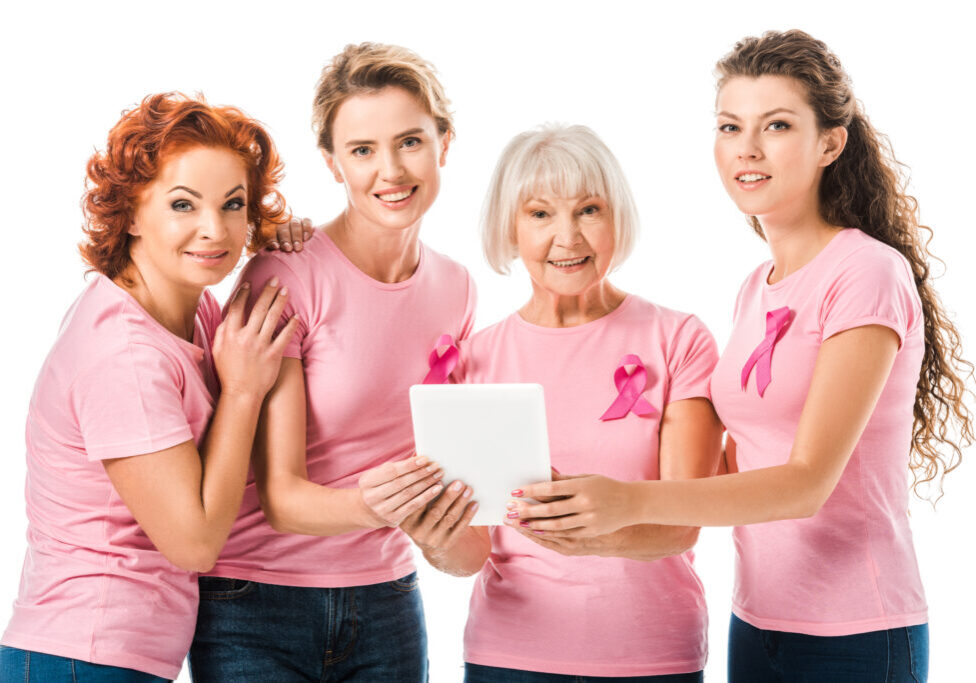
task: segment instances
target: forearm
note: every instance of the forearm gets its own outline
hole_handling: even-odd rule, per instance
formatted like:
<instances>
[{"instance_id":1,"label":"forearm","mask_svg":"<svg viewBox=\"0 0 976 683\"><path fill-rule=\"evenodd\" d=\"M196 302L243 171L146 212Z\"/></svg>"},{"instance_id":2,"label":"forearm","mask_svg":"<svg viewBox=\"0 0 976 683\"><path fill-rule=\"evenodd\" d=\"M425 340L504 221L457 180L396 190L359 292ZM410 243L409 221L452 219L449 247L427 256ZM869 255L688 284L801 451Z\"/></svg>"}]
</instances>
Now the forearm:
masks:
<instances>
[{"instance_id":1,"label":"forearm","mask_svg":"<svg viewBox=\"0 0 976 683\"><path fill-rule=\"evenodd\" d=\"M699 527L663 525L655 524L640 524L622 528L612 534L612 550L600 553L604 556L611 556L649 562L680 554L692 548L697 541L699 531Z\"/></svg>"},{"instance_id":2,"label":"forearm","mask_svg":"<svg viewBox=\"0 0 976 683\"><path fill-rule=\"evenodd\" d=\"M261 492L262 507L273 528L278 532L322 536L331 536L356 531L380 528L384 525L368 513L358 488L333 488L317 484L297 474L281 473L269 477L266 486L266 490Z\"/></svg>"},{"instance_id":3,"label":"forearm","mask_svg":"<svg viewBox=\"0 0 976 683\"><path fill-rule=\"evenodd\" d=\"M463 577L472 575L480 571L490 554L491 544L487 533L483 530L479 532L476 527L469 527L454 545L447 549L443 550L421 547L422 553L429 564L439 570L450 575Z\"/></svg>"},{"instance_id":4,"label":"forearm","mask_svg":"<svg viewBox=\"0 0 976 683\"><path fill-rule=\"evenodd\" d=\"M833 489L833 482L824 481L824 477L815 475L808 467L799 462L790 462L783 465L701 479L687 480L629 482L624 484L632 513L630 523L696 526L733 526L814 516Z\"/></svg>"}]
</instances>

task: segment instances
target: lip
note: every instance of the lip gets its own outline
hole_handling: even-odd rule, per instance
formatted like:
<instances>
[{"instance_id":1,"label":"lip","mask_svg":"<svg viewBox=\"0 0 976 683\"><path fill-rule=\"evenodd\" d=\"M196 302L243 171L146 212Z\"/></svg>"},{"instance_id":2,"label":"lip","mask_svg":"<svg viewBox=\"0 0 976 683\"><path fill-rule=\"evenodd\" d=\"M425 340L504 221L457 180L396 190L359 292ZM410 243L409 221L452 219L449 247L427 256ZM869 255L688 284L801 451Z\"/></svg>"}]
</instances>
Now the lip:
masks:
<instances>
[{"instance_id":1,"label":"lip","mask_svg":"<svg viewBox=\"0 0 976 683\"><path fill-rule=\"evenodd\" d=\"M580 256L556 259L547 259L546 264L554 268L559 272L568 274L577 272L583 269L591 263L593 259L592 255L586 255L584 256ZM556 265L556 261L562 262L575 260L583 257L583 262L569 266L562 266Z\"/></svg>"},{"instance_id":2,"label":"lip","mask_svg":"<svg viewBox=\"0 0 976 683\"><path fill-rule=\"evenodd\" d=\"M230 253L228 250L196 250L192 251L188 250L183 253L192 261L197 264L211 267L220 265L224 263Z\"/></svg>"},{"instance_id":3,"label":"lip","mask_svg":"<svg viewBox=\"0 0 976 683\"><path fill-rule=\"evenodd\" d=\"M404 208L410 204L416 195L420 185L404 185L387 188L383 188L380 192L374 192L373 196L380 204L386 208L395 210ZM381 195L387 195L405 192L410 191L410 195L398 201L386 201L381 199Z\"/></svg>"},{"instance_id":4,"label":"lip","mask_svg":"<svg viewBox=\"0 0 976 683\"><path fill-rule=\"evenodd\" d=\"M771 175L763 171L752 169L744 169L736 172L733 177L738 188L745 191L754 191L762 187L772 179ZM749 181L749 182L738 180L744 175L748 175L753 174L767 176L763 179L758 181Z\"/></svg>"}]
</instances>

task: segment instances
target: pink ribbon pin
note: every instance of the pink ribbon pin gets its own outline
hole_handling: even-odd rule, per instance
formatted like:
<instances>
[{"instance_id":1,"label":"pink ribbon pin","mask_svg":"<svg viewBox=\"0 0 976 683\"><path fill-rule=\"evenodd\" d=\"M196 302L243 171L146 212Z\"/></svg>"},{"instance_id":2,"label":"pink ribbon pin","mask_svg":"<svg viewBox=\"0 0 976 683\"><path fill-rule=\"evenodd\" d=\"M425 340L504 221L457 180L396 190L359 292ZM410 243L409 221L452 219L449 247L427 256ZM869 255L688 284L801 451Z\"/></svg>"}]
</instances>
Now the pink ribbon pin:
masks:
<instances>
[{"instance_id":1,"label":"pink ribbon pin","mask_svg":"<svg viewBox=\"0 0 976 683\"><path fill-rule=\"evenodd\" d=\"M459 353L452 336L447 334L442 334L428 357L429 370L422 383L427 384L444 384L457 365Z\"/></svg>"},{"instance_id":2,"label":"pink ribbon pin","mask_svg":"<svg viewBox=\"0 0 976 683\"><path fill-rule=\"evenodd\" d=\"M756 381L758 392L761 398L771 381L771 369L772 353L776 343L782 336L792 317L789 307L783 307L766 313L766 335L749 357L742 370L741 377L742 389L746 388L749 376L753 368L756 367Z\"/></svg>"},{"instance_id":3,"label":"pink ribbon pin","mask_svg":"<svg viewBox=\"0 0 976 683\"><path fill-rule=\"evenodd\" d=\"M642 417L652 415L658 411L645 399L641 395L647 385L647 372L642 361L637 355L629 354L623 357L614 374L614 382L619 394L599 420L604 421L619 419L624 417L630 412ZM627 368L630 364L635 366L633 372L628 373Z\"/></svg>"}]
</instances>

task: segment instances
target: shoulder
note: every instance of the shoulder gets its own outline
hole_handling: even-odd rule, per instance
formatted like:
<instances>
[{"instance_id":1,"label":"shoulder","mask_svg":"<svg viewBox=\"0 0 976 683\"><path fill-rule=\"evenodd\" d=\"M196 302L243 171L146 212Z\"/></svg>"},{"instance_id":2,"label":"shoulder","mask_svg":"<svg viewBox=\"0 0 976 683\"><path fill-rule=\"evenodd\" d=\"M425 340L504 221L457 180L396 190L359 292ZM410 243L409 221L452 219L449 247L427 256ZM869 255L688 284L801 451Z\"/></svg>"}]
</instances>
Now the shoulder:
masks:
<instances>
[{"instance_id":1,"label":"shoulder","mask_svg":"<svg viewBox=\"0 0 976 683\"><path fill-rule=\"evenodd\" d=\"M656 326L666 337L673 337L682 334L689 334L702 333L711 336L707 327L698 317L693 314L672 309L631 294L625 303L628 307L624 319L644 324L649 322Z\"/></svg>"},{"instance_id":2,"label":"shoulder","mask_svg":"<svg viewBox=\"0 0 976 683\"><path fill-rule=\"evenodd\" d=\"M447 256L440 253L421 241L421 248L423 252L424 263L424 267L432 273L436 278L467 283L473 282L468 271L463 265Z\"/></svg>"},{"instance_id":3,"label":"shoulder","mask_svg":"<svg viewBox=\"0 0 976 683\"><path fill-rule=\"evenodd\" d=\"M835 274L853 270L864 271L877 275L911 279L911 268L906 258L894 248L859 230L851 228L845 230L836 238L843 238L844 242L838 251L834 269Z\"/></svg>"}]
</instances>

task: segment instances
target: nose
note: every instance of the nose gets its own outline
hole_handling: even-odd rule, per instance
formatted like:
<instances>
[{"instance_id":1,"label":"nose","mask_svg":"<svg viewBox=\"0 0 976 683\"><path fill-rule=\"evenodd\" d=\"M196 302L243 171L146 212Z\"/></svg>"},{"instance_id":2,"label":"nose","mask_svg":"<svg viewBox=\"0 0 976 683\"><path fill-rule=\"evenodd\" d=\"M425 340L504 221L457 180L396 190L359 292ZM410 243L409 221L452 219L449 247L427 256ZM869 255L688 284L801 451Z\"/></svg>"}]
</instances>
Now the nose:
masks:
<instances>
[{"instance_id":1,"label":"nose","mask_svg":"<svg viewBox=\"0 0 976 683\"><path fill-rule=\"evenodd\" d=\"M763 157L757 134L751 133L745 133L739 136L738 142L739 146L737 155L739 159L746 160L755 160Z\"/></svg>"},{"instance_id":2,"label":"nose","mask_svg":"<svg viewBox=\"0 0 976 683\"><path fill-rule=\"evenodd\" d=\"M217 242L224 240L228 234L225 218L222 211L218 209L201 211L199 230L201 238Z\"/></svg>"},{"instance_id":3,"label":"nose","mask_svg":"<svg viewBox=\"0 0 976 683\"><path fill-rule=\"evenodd\" d=\"M404 170L401 158L396 148L389 148L381 153L381 161L380 174L383 180L387 182L392 182L402 177Z\"/></svg>"},{"instance_id":4,"label":"nose","mask_svg":"<svg viewBox=\"0 0 976 683\"><path fill-rule=\"evenodd\" d=\"M568 248L577 246L582 240L582 235L581 230L575 215L569 212L564 212L556 216L554 223L555 233L555 237L554 241L557 246Z\"/></svg>"}]
</instances>

